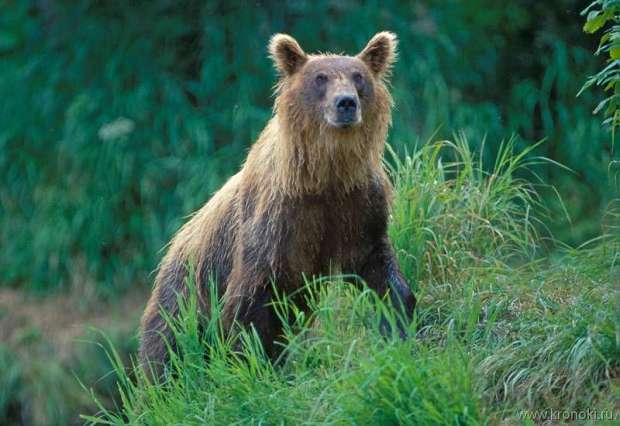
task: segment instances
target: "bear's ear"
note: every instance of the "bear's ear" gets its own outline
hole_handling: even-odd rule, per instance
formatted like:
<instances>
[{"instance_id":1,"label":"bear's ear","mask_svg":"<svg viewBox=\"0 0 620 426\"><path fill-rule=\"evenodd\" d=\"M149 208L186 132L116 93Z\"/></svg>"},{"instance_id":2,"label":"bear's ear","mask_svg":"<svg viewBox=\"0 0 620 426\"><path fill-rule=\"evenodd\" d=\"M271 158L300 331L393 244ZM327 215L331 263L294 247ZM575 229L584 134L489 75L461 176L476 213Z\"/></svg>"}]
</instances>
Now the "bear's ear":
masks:
<instances>
[{"instance_id":1,"label":"bear's ear","mask_svg":"<svg viewBox=\"0 0 620 426\"><path fill-rule=\"evenodd\" d=\"M368 43L364 49L356 56L360 59L365 62L375 75L380 76L389 75L393 64L396 61L398 40L395 34L390 32L385 31L376 34Z\"/></svg>"},{"instance_id":2,"label":"bear's ear","mask_svg":"<svg viewBox=\"0 0 620 426\"><path fill-rule=\"evenodd\" d=\"M276 68L280 74L283 77L292 75L302 67L308 59L306 54L295 39L288 35L284 34L275 34L271 39L269 45L269 53L274 62Z\"/></svg>"}]
</instances>

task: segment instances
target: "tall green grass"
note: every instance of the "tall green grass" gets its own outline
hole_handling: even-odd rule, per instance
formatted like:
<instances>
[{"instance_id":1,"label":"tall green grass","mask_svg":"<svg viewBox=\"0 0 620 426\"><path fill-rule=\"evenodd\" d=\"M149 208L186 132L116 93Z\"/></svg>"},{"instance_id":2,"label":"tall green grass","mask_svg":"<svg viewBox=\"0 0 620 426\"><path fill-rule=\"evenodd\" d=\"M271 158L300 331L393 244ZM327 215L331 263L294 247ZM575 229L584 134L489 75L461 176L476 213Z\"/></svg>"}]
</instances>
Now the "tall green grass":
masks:
<instances>
[{"instance_id":1,"label":"tall green grass","mask_svg":"<svg viewBox=\"0 0 620 426\"><path fill-rule=\"evenodd\" d=\"M432 280L446 283L462 275L463 269L504 266L508 263L533 257L542 242L538 231L544 228L538 218L545 211L532 181L524 179L519 174L546 160L529 155L538 145L531 146L515 154L515 138L500 144L496 160L489 171L484 168L482 155L474 155L464 135L458 135L454 142L445 141L424 146L402 160L392 151L392 173L398 196L393 207L390 237L397 249L402 268L406 275L417 280Z\"/></svg>"},{"instance_id":2,"label":"tall green grass","mask_svg":"<svg viewBox=\"0 0 620 426\"><path fill-rule=\"evenodd\" d=\"M293 318L292 325L285 324L284 356L274 365L264 355L252 329L226 338L215 322L199 317L193 288L178 320L170 320L180 346L163 381L150 382L142 371L128 375L132 370L111 351L119 381L120 407L113 409L100 404L100 414L84 418L94 424L430 424L461 425L494 424L502 419L521 423L523 410L620 409L618 402L620 367L620 315L617 305L620 243L611 238L589 248L566 252L553 259L531 257L539 239L531 225L539 209L534 188L514 175L530 161L507 143L491 172L486 173L464 140L428 145L392 167L398 193L390 231L407 275L415 288L419 300L415 318L410 327L411 340L382 337L379 325L383 314L393 321L393 314L371 291L348 284L346 277L327 277L308 285L308 312L301 312L284 297L274 302L282 318ZM220 308L213 294L211 317L217 318ZM202 333L200 323L208 324Z\"/></svg>"}]
</instances>

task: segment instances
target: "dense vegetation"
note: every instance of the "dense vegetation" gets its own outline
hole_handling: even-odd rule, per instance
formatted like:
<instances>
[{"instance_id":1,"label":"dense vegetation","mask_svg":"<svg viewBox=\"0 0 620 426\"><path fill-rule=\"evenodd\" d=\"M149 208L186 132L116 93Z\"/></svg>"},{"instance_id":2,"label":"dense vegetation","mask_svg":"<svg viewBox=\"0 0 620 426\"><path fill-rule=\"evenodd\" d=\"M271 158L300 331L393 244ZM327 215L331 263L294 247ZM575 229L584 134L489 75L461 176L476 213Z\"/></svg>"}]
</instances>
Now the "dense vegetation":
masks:
<instances>
[{"instance_id":1,"label":"dense vegetation","mask_svg":"<svg viewBox=\"0 0 620 426\"><path fill-rule=\"evenodd\" d=\"M186 215L198 207L239 165L247 148L268 119L272 102L270 95L275 76L264 48L271 34L280 30L294 34L308 51L329 50L356 53L377 29L391 29L400 35L401 56L394 73L393 88L396 104L391 142L399 153L434 134L438 138L449 137L454 130L462 131L480 148L486 134L488 159L496 156L499 141L516 133L519 148L547 138L533 153L549 157L575 170L572 174L550 164L538 166L537 174L561 193L571 222L551 190L544 193L552 212L549 222L556 237L572 245L597 235L603 211L614 195L608 183L612 141L591 111L597 105L589 91L577 99L576 93L595 66L591 53L597 41L581 32L580 1L561 0L551 8L539 1L508 2L500 7L492 1L365 2L364 8L352 1L263 2L250 8L245 2L147 1L120 2L78 1L0 1L0 19L0 169L0 233L2 284L44 290L75 285L94 286L100 294L147 281L159 258L159 252Z\"/></svg>"},{"instance_id":2,"label":"dense vegetation","mask_svg":"<svg viewBox=\"0 0 620 426\"><path fill-rule=\"evenodd\" d=\"M383 339L378 331L382 311L393 322L393 314L368 291L357 292L341 277L327 277L309 285L310 315L296 310L285 298L276 303L282 318L296 318L293 326L286 328L288 342L283 356L275 366L269 362L251 330L240 336L244 351L235 353L233 339L223 337L216 321L205 321L206 333L200 334L195 296L186 303L180 319L171 323L181 347L180 355L172 354L172 367L164 383L151 383L138 371L137 384L127 376L121 359L116 360L123 404L121 412L105 410L100 416L87 418L98 424L190 425L267 424L348 424L475 425L507 419L525 424L536 416L551 416L550 408L563 413L595 411L611 422L620 419L620 388L617 381L620 370L620 319L614 303L620 271L614 256L620 249L620 241L612 237L594 248L565 252L558 260L532 260L532 245L537 243L530 216L535 189L513 175L526 164L507 145L491 174L483 172L464 142L458 145L429 145L397 165L395 171L398 193L391 233L408 278L414 279L420 303L409 341ZM456 160L446 164L439 161L442 148ZM217 319L220 309L214 298L211 317ZM513 256L530 261L511 267Z\"/></svg>"},{"instance_id":3,"label":"dense vegetation","mask_svg":"<svg viewBox=\"0 0 620 426\"><path fill-rule=\"evenodd\" d=\"M132 287L147 290L162 249L187 215L201 205L239 166L248 148L270 117L275 76L265 47L274 32L289 32L309 51L358 52L373 33L388 28L400 37L400 57L394 71L392 88L396 105L387 164L398 190L390 231L404 271L421 299L410 342L383 341L375 325L377 301L334 277L326 279L312 315L301 317L287 345L287 357L275 368L264 359L250 334L245 335L247 353L232 355L216 329L198 336L196 315L189 313L178 327L183 350L166 384L145 384L128 369L140 309L133 303L117 324L101 323L118 354L116 376L98 345L102 335L82 330L76 348L59 350L57 342L37 329L12 324L12 312L0 309L0 323L16 327L0 345L0 423L69 424L81 413L95 413L94 398L104 409L92 422L167 424L174 423L345 423L372 419L386 423L411 423L420 412L429 423L473 424L520 418L520 409L619 409L620 336L618 210L618 143L601 123L612 124L620 101L613 84L599 117L591 114L605 95L593 89L576 95L589 75L592 86L617 81L615 1L595 1L585 30L602 32L601 50L611 62L591 56L599 40L582 32L584 1L564 1L423 0L255 2L164 0L117 2L90 0L0 0L0 290L68 299L58 306L106 312ZM209 351L210 364L203 362L202 351ZM446 139L454 143L426 143Z\"/></svg>"}]
</instances>

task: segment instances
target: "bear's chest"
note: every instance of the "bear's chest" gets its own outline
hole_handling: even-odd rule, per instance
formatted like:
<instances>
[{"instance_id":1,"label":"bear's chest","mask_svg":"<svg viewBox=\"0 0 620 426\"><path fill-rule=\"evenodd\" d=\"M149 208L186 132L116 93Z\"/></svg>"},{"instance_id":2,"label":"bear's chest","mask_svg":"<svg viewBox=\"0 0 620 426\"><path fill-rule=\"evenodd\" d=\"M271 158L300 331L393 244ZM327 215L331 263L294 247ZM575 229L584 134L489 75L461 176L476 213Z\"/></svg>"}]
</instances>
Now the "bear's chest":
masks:
<instances>
[{"instance_id":1,"label":"bear's chest","mask_svg":"<svg viewBox=\"0 0 620 426\"><path fill-rule=\"evenodd\" d=\"M292 269L315 274L330 274L330 268L339 269L343 272L355 272L377 243L385 234L387 226L388 208L385 192L382 186L376 184L363 188L358 188L346 194L331 192L315 195L308 195L289 203L286 209L286 248L288 263Z\"/></svg>"}]
</instances>

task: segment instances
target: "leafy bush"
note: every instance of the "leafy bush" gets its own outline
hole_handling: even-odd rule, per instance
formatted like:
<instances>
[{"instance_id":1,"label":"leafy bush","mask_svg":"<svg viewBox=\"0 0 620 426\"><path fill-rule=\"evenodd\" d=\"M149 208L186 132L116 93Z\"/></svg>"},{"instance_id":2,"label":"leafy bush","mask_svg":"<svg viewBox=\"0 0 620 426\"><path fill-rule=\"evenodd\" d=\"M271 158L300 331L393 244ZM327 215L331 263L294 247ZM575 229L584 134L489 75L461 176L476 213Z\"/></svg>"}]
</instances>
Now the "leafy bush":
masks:
<instances>
[{"instance_id":1,"label":"leafy bush","mask_svg":"<svg viewBox=\"0 0 620 426\"><path fill-rule=\"evenodd\" d=\"M594 114L604 109L605 123L613 132L620 123L620 78L618 74L620 70L620 27L617 22L620 14L620 3L616 1L595 0L581 14L587 14L587 20L583 27L585 32L592 33L599 31L609 23L613 25L606 29L601 37L600 42L595 54L607 53L609 57L606 61L606 66L597 73L589 78L581 89L580 93L594 85L603 86L604 91L613 93L600 102L594 110Z\"/></svg>"}]
</instances>

